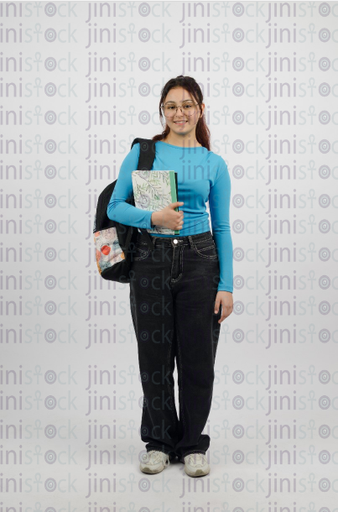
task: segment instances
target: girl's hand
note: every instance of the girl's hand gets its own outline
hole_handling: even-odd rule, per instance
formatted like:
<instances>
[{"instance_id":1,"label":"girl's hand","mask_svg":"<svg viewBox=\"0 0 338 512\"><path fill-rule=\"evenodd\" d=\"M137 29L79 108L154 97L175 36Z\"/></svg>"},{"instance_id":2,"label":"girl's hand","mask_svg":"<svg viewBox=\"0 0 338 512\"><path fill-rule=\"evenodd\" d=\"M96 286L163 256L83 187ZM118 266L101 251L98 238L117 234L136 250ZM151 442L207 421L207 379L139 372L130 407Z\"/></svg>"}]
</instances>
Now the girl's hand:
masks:
<instances>
[{"instance_id":1,"label":"girl's hand","mask_svg":"<svg viewBox=\"0 0 338 512\"><path fill-rule=\"evenodd\" d=\"M182 206L185 202L178 202L170 203L170 204L164 208L156 212L153 212L151 218L153 224L158 226L167 228L175 230L182 230L184 213L181 211L176 212L174 208Z\"/></svg>"},{"instance_id":2,"label":"girl's hand","mask_svg":"<svg viewBox=\"0 0 338 512\"><path fill-rule=\"evenodd\" d=\"M214 313L217 314L219 310L220 305L222 305L222 313L221 318L217 321L220 323L232 313L233 309L233 296L231 292L223 291L218 291L216 297L215 302Z\"/></svg>"}]
</instances>

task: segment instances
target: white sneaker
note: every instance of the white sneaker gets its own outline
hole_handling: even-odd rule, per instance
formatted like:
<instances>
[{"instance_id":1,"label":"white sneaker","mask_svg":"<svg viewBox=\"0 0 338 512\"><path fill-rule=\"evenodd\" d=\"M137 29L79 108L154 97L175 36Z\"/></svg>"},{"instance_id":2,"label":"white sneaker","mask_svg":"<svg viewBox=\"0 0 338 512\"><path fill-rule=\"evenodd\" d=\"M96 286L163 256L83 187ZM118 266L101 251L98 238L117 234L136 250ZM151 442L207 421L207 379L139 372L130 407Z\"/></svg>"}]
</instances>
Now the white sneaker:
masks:
<instances>
[{"instance_id":1,"label":"white sneaker","mask_svg":"<svg viewBox=\"0 0 338 512\"><path fill-rule=\"evenodd\" d=\"M169 455L161 451L151 450L142 456L143 460L140 464L140 470L145 473L150 474L155 474L160 472L164 470L170 463Z\"/></svg>"},{"instance_id":2,"label":"white sneaker","mask_svg":"<svg viewBox=\"0 0 338 512\"><path fill-rule=\"evenodd\" d=\"M187 475L194 477L199 476L203 476L209 474L210 470L210 467L207 461L205 454L201 453L191 453L184 457L184 463L185 461L184 469Z\"/></svg>"}]
</instances>

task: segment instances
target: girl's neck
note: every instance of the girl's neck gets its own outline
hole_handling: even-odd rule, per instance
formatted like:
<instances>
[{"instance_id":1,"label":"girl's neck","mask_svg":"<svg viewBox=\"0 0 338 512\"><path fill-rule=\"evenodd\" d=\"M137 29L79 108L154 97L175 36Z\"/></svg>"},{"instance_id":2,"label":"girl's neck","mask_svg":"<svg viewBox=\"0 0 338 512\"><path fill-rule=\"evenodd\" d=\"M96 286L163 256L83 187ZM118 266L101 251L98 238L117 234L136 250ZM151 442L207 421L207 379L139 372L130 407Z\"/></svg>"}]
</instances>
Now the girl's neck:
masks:
<instances>
[{"instance_id":1,"label":"girl's neck","mask_svg":"<svg viewBox=\"0 0 338 512\"><path fill-rule=\"evenodd\" d=\"M163 140L161 141L171 145L182 147L193 147L191 148L197 147L201 147L202 145L195 139L189 139L175 140L171 140L171 138L167 136L165 139L161 139ZM182 143L183 141L183 145Z\"/></svg>"}]
</instances>

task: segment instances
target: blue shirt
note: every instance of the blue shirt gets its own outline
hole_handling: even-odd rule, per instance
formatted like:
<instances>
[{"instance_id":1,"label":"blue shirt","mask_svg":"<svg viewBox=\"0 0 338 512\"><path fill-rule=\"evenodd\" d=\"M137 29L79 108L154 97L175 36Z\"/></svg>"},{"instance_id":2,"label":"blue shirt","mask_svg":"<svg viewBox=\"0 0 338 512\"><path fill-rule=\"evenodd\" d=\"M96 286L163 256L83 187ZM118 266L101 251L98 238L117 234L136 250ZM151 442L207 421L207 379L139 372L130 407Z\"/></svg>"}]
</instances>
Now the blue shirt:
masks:
<instances>
[{"instance_id":1,"label":"blue shirt","mask_svg":"<svg viewBox=\"0 0 338 512\"><path fill-rule=\"evenodd\" d=\"M220 278L218 290L233 292L233 250L229 219L231 183L226 163L222 157L203 147L190 148L171 145L158 140L155 144L156 151L152 170L173 170L177 172L178 192L178 201L183 201L184 205L180 206L179 211L184 211L183 226L179 235L166 235L153 233L153 235L169 237L192 235L210 231L209 218L205 203L209 201L212 229L212 233L216 244L220 267ZM140 151L140 144L136 143L124 159L121 166L117 182L107 208L107 216L111 219L126 225L147 229L151 229L151 215L153 211L140 209L126 203L126 199L131 197L133 192L131 175L132 171L137 170Z\"/></svg>"}]
</instances>

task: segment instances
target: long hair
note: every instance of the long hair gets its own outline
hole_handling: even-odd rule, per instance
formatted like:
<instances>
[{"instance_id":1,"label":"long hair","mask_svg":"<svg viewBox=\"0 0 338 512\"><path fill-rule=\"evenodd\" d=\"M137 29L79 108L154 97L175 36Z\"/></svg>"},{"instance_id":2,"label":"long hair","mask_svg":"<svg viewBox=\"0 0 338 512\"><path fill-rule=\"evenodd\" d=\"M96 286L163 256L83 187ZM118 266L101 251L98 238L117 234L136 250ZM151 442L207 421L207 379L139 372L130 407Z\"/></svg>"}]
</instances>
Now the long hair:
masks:
<instances>
[{"instance_id":1,"label":"long hair","mask_svg":"<svg viewBox=\"0 0 338 512\"><path fill-rule=\"evenodd\" d=\"M159 104L159 115L162 122L163 116L161 109L161 107L170 89L180 86L190 93L197 103L199 107L203 102L203 95L199 85L192 77L180 75L175 78L169 80L162 89ZM210 151L210 132L205 120L204 112L203 114L199 119L196 126L196 138L199 143ZM161 134L156 135L151 139L154 141L158 141L164 139L169 134L170 130L169 126L167 125Z\"/></svg>"}]
</instances>

